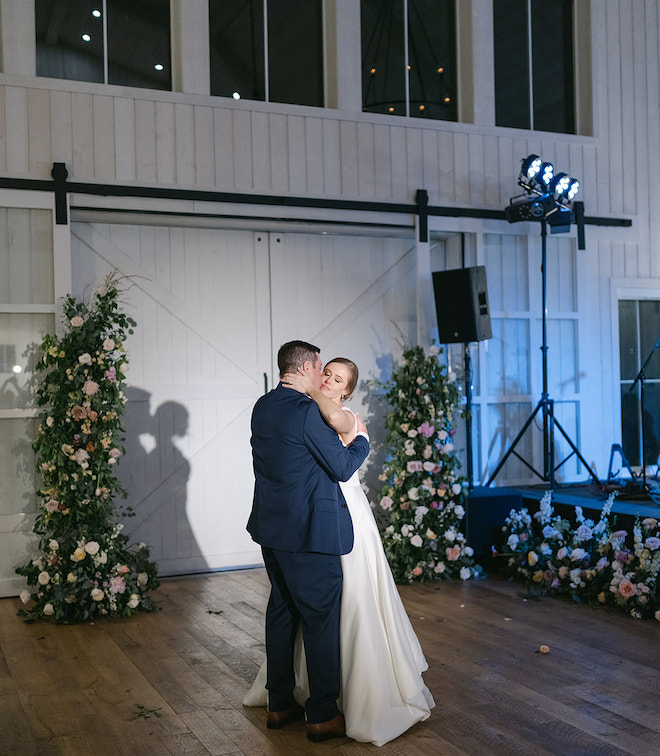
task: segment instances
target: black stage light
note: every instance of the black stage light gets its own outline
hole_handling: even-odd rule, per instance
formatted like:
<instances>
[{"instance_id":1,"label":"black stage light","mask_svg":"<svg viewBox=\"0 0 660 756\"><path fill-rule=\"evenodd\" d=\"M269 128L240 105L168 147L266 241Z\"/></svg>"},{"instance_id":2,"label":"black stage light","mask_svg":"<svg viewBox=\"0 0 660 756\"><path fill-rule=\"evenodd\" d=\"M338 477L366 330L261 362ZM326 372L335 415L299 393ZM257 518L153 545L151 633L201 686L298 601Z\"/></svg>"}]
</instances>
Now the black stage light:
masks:
<instances>
[{"instance_id":1,"label":"black stage light","mask_svg":"<svg viewBox=\"0 0 660 756\"><path fill-rule=\"evenodd\" d=\"M557 205L552 195L547 193L542 195L513 198L508 206L504 210L507 220L511 223L521 221L529 221L540 220L546 217L557 209Z\"/></svg>"}]
</instances>

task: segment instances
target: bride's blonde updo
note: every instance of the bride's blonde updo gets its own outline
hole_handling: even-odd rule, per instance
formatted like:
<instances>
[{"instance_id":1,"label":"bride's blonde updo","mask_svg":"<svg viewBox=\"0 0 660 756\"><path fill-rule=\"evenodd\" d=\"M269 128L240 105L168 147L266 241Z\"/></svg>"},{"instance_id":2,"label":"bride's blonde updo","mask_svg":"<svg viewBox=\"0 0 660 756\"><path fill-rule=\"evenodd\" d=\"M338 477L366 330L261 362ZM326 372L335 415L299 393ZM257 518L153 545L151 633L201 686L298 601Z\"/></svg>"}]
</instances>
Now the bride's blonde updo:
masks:
<instances>
[{"instance_id":1,"label":"bride's blonde updo","mask_svg":"<svg viewBox=\"0 0 660 756\"><path fill-rule=\"evenodd\" d=\"M349 378L346 389L348 393L342 395L341 398L342 401L350 400L355 389L359 378L359 372L355 363L348 358L338 357L328 361L325 366L326 367L333 363L341 364L347 367L349 371Z\"/></svg>"}]
</instances>

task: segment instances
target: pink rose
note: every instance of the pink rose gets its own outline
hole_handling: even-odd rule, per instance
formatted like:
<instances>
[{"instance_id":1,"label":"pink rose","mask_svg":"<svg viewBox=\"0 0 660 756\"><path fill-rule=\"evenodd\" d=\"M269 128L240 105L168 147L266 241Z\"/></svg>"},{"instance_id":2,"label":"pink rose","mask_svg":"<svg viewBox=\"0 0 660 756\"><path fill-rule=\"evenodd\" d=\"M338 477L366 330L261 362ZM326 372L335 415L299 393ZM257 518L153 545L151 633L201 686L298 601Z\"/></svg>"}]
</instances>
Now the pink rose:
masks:
<instances>
[{"instance_id":1,"label":"pink rose","mask_svg":"<svg viewBox=\"0 0 660 756\"><path fill-rule=\"evenodd\" d=\"M631 583L628 579L625 578L620 581L618 588L619 592L624 598L628 598L638 593L636 586Z\"/></svg>"},{"instance_id":2,"label":"pink rose","mask_svg":"<svg viewBox=\"0 0 660 756\"><path fill-rule=\"evenodd\" d=\"M109 585L109 591L111 594L124 593L126 589L125 581L123 577L111 577Z\"/></svg>"},{"instance_id":3,"label":"pink rose","mask_svg":"<svg viewBox=\"0 0 660 756\"><path fill-rule=\"evenodd\" d=\"M111 382L116 383L117 383L116 371L116 367L112 365L105 373L105 378Z\"/></svg>"},{"instance_id":4,"label":"pink rose","mask_svg":"<svg viewBox=\"0 0 660 756\"><path fill-rule=\"evenodd\" d=\"M460 548L458 545L446 549L446 554L449 561L456 561L460 556Z\"/></svg>"},{"instance_id":5,"label":"pink rose","mask_svg":"<svg viewBox=\"0 0 660 756\"><path fill-rule=\"evenodd\" d=\"M418 566L416 566L412 571L412 573L413 575L418 576L422 574L422 568Z\"/></svg>"},{"instance_id":6,"label":"pink rose","mask_svg":"<svg viewBox=\"0 0 660 756\"><path fill-rule=\"evenodd\" d=\"M97 393L99 389L99 384L91 380L87 380L83 385L82 390L85 395L91 396Z\"/></svg>"},{"instance_id":7,"label":"pink rose","mask_svg":"<svg viewBox=\"0 0 660 756\"><path fill-rule=\"evenodd\" d=\"M418 432L426 438L430 438L433 434L435 430L434 426L429 425L428 421L423 422L418 428Z\"/></svg>"}]
</instances>

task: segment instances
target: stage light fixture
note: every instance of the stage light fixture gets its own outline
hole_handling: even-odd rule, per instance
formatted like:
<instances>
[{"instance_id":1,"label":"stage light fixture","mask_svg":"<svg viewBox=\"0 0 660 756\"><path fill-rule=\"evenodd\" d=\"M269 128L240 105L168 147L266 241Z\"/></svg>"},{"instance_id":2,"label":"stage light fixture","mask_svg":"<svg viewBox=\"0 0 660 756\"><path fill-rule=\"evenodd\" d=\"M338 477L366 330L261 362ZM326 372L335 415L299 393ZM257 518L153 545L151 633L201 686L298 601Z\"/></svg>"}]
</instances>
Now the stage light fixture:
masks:
<instances>
[{"instance_id":1,"label":"stage light fixture","mask_svg":"<svg viewBox=\"0 0 660 756\"><path fill-rule=\"evenodd\" d=\"M537 186L541 192L546 193L554 177L554 167L552 163L544 162L541 165L539 170L534 177L533 184Z\"/></svg>"},{"instance_id":2,"label":"stage light fixture","mask_svg":"<svg viewBox=\"0 0 660 756\"><path fill-rule=\"evenodd\" d=\"M531 154L521 160L521 169L517 183L526 191L523 195L511 198L509 206L504 211L509 222L536 220L549 222L553 233L569 231L572 212L569 206L579 190L579 181L562 172L556 174L553 163L544 161L536 154Z\"/></svg>"},{"instance_id":3,"label":"stage light fixture","mask_svg":"<svg viewBox=\"0 0 660 756\"><path fill-rule=\"evenodd\" d=\"M521 221L540 220L549 216L557 209L557 204L552 195L547 193L542 195L530 196L525 195L517 198L512 198L510 205L505 208L505 216L510 223Z\"/></svg>"}]
</instances>

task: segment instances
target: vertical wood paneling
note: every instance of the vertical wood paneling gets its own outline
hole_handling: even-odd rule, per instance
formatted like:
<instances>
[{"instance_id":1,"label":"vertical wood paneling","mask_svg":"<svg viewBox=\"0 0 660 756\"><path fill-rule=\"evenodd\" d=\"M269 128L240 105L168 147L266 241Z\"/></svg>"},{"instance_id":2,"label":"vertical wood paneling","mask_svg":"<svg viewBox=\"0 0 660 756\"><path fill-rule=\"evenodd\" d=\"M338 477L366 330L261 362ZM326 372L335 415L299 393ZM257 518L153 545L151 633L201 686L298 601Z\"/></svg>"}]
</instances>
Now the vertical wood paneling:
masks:
<instances>
[{"instance_id":1,"label":"vertical wood paneling","mask_svg":"<svg viewBox=\"0 0 660 756\"><path fill-rule=\"evenodd\" d=\"M606 212L619 212L623 205L622 187L623 177L623 138L622 87L622 59L615 53L620 47L619 29L621 21L620 15L628 5L614 0L606 0L605 5L607 38L605 46L608 53L606 57L606 80L603 94L607 99L607 120L602 122L604 127L607 123L607 137L610 147L607 153L607 172L599 177L599 187L604 181L608 183L609 204L602 206Z\"/></svg>"},{"instance_id":2,"label":"vertical wood paneling","mask_svg":"<svg viewBox=\"0 0 660 756\"><path fill-rule=\"evenodd\" d=\"M253 173L251 147L252 142L251 135L251 117L249 111L232 111L232 118L231 143L228 147L232 150L233 164L234 188L240 191L248 191L252 189Z\"/></svg>"},{"instance_id":3,"label":"vertical wood paneling","mask_svg":"<svg viewBox=\"0 0 660 756\"><path fill-rule=\"evenodd\" d=\"M620 105L622 116L621 185L612 197L618 205L617 213L637 214L637 191L635 146L636 148L639 127L635 104L636 98L642 98L642 102L646 102L646 89L644 77L635 77L634 73L636 52L645 57L645 35L641 34L637 37L633 32L633 18L637 18L637 28L642 29L644 24L643 3L624 3L619 5L620 22L619 27L619 50L630 50L630 55L621 56L621 101Z\"/></svg>"},{"instance_id":4,"label":"vertical wood paneling","mask_svg":"<svg viewBox=\"0 0 660 756\"><path fill-rule=\"evenodd\" d=\"M425 188L429 194L429 200L431 204L436 204L439 195L438 172L438 164L439 160L437 136L435 132L424 129L422 132L422 151L423 159L422 166L423 174L422 185L418 188Z\"/></svg>"},{"instance_id":5,"label":"vertical wood paneling","mask_svg":"<svg viewBox=\"0 0 660 756\"><path fill-rule=\"evenodd\" d=\"M270 163L270 169L271 187L276 186L289 186L289 152L287 134L287 119L284 115L278 114L269 114L268 119L268 151Z\"/></svg>"},{"instance_id":6,"label":"vertical wood paneling","mask_svg":"<svg viewBox=\"0 0 660 756\"><path fill-rule=\"evenodd\" d=\"M118 97L114 99L115 133L116 177L118 181L136 181L136 146L135 131L136 127L135 100L123 97Z\"/></svg>"},{"instance_id":7,"label":"vertical wood paneling","mask_svg":"<svg viewBox=\"0 0 660 756\"><path fill-rule=\"evenodd\" d=\"M466 167L469 179L469 189L470 203L478 206L482 206L486 203L485 190L485 162L484 141L482 135L471 135L468 145L469 155L469 161Z\"/></svg>"},{"instance_id":8,"label":"vertical wood paneling","mask_svg":"<svg viewBox=\"0 0 660 756\"><path fill-rule=\"evenodd\" d=\"M50 94L51 99L50 112L50 137L52 158L53 162L64 162L67 166L71 167L73 159L73 134L72 111L72 93L54 90Z\"/></svg>"},{"instance_id":9,"label":"vertical wood paneling","mask_svg":"<svg viewBox=\"0 0 660 756\"><path fill-rule=\"evenodd\" d=\"M147 160L146 173L152 176L151 181L157 181L166 184L174 184L176 180L176 145L175 112L173 103L157 103L153 104L149 102L140 115L146 130L144 147L147 151ZM140 140L141 130L136 125L136 131ZM138 149L138 155L142 154Z\"/></svg>"},{"instance_id":10,"label":"vertical wood paneling","mask_svg":"<svg viewBox=\"0 0 660 756\"><path fill-rule=\"evenodd\" d=\"M327 120L323 119L323 160L324 190L327 195L335 197L341 194L341 162L336 158L340 151L340 122L335 120Z\"/></svg>"},{"instance_id":11,"label":"vertical wood paneling","mask_svg":"<svg viewBox=\"0 0 660 756\"><path fill-rule=\"evenodd\" d=\"M454 134L454 156L453 167L455 191L455 202L460 205L464 205L468 204L470 200L469 171L469 137L464 134Z\"/></svg>"},{"instance_id":12,"label":"vertical wood paneling","mask_svg":"<svg viewBox=\"0 0 660 756\"><path fill-rule=\"evenodd\" d=\"M393 198L397 198L400 202L406 195L408 165L408 161L406 135L406 129L400 126L392 125L389 129L391 135L390 140L392 180L392 188Z\"/></svg>"},{"instance_id":13,"label":"vertical wood paneling","mask_svg":"<svg viewBox=\"0 0 660 756\"><path fill-rule=\"evenodd\" d=\"M213 187L215 176L214 165L215 161L214 152L213 113L212 108L199 106L194 108L194 138L195 160L195 185L205 188Z\"/></svg>"},{"instance_id":14,"label":"vertical wood paneling","mask_svg":"<svg viewBox=\"0 0 660 756\"><path fill-rule=\"evenodd\" d=\"M454 177L454 143L452 133L444 130L437 133L438 149L438 191L437 200L438 204L453 204L456 202Z\"/></svg>"},{"instance_id":15,"label":"vertical wood paneling","mask_svg":"<svg viewBox=\"0 0 660 756\"><path fill-rule=\"evenodd\" d=\"M221 190L227 190L235 185L234 160L233 125L232 111L221 108L214 108L215 163L215 184Z\"/></svg>"},{"instance_id":16,"label":"vertical wood paneling","mask_svg":"<svg viewBox=\"0 0 660 756\"><path fill-rule=\"evenodd\" d=\"M5 172L7 169L7 115L5 106L6 88L5 86L0 86L0 171Z\"/></svg>"},{"instance_id":17,"label":"vertical wood paneling","mask_svg":"<svg viewBox=\"0 0 660 756\"><path fill-rule=\"evenodd\" d=\"M325 180L324 173L323 128L323 121L319 118L306 118L305 123L306 167L306 180L309 193L318 196L323 196Z\"/></svg>"},{"instance_id":18,"label":"vertical wood paneling","mask_svg":"<svg viewBox=\"0 0 660 756\"><path fill-rule=\"evenodd\" d=\"M192 106L178 103L174 105L175 134L176 180L178 184L184 186L194 186L195 180L194 112Z\"/></svg>"},{"instance_id":19,"label":"vertical wood paneling","mask_svg":"<svg viewBox=\"0 0 660 756\"><path fill-rule=\"evenodd\" d=\"M50 97L47 90L32 90L28 91L28 104L29 173L39 175L48 174L52 168L52 161L50 131Z\"/></svg>"},{"instance_id":20,"label":"vertical wood paneling","mask_svg":"<svg viewBox=\"0 0 660 756\"><path fill-rule=\"evenodd\" d=\"M294 194L305 194L307 191L306 140L305 127L305 118L297 116L291 116L287 117L288 139L289 171L289 185L286 190Z\"/></svg>"},{"instance_id":21,"label":"vertical wood paneling","mask_svg":"<svg viewBox=\"0 0 660 756\"><path fill-rule=\"evenodd\" d=\"M93 95L93 118L94 140L93 148L94 162L94 173L112 179L116 179L114 98L102 95Z\"/></svg>"},{"instance_id":22,"label":"vertical wood paneling","mask_svg":"<svg viewBox=\"0 0 660 756\"><path fill-rule=\"evenodd\" d=\"M6 141L7 145L7 170L11 173L22 175L27 174L29 169L28 158L28 137L29 133L28 112L28 90L22 87L16 87L10 86L5 89L5 102L7 121Z\"/></svg>"},{"instance_id":23,"label":"vertical wood paneling","mask_svg":"<svg viewBox=\"0 0 660 756\"><path fill-rule=\"evenodd\" d=\"M72 96L73 150L73 174L77 179L94 177L94 168L95 164L94 153L93 95L74 92Z\"/></svg>"},{"instance_id":24,"label":"vertical wood paneling","mask_svg":"<svg viewBox=\"0 0 660 756\"><path fill-rule=\"evenodd\" d=\"M357 141L358 163L359 168L358 173L358 194L362 197L374 197L376 193L375 175L376 176L373 124L363 124L357 124Z\"/></svg>"},{"instance_id":25,"label":"vertical wood paneling","mask_svg":"<svg viewBox=\"0 0 660 756\"><path fill-rule=\"evenodd\" d=\"M414 202L416 189L424 188L424 159L422 137L422 130L419 128L406 128L406 135L407 180L408 190L407 195L401 199L407 202Z\"/></svg>"},{"instance_id":26,"label":"vertical wood paneling","mask_svg":"<svg viewBox=\"0 0 660 756\"><path fill-rule=\"evenodd\" d=\"M375 196L381 200L390 200L392 197L392 157L390 147L390 128L380 124L376 124L373 128L374 150L374 154L375 166L374 164ZM431 187L430 194L434 191ZM437 178L434 186L437 186Z\"/></svg>"},{"instance_id":27,"label":"vertical wood paneling","mask_svg":"<svg viewBox=\"0 0 660 756\"><path fill-rule=\"evenodd\" d=\"M341 193L350 196L356 196L358 192L358 163L359 157L358 152L356 124L342 121L340 124L340 150L341 172Z\"/></svg>"},{"instance_id":28,"label":"vertical wood paneling","mask_svg":"<svg viewBox=\"0 0 660 756\"><path fill-rule=\"evenodd\" d=\"M256 191L261 192L265 192L270 190L272 185L271 178L271 166L270 157L271 151L269 127L269 116L265 113L252 113L252 144L253 168L254 172L253 183Z\"/></svg>"}]
</instances>

